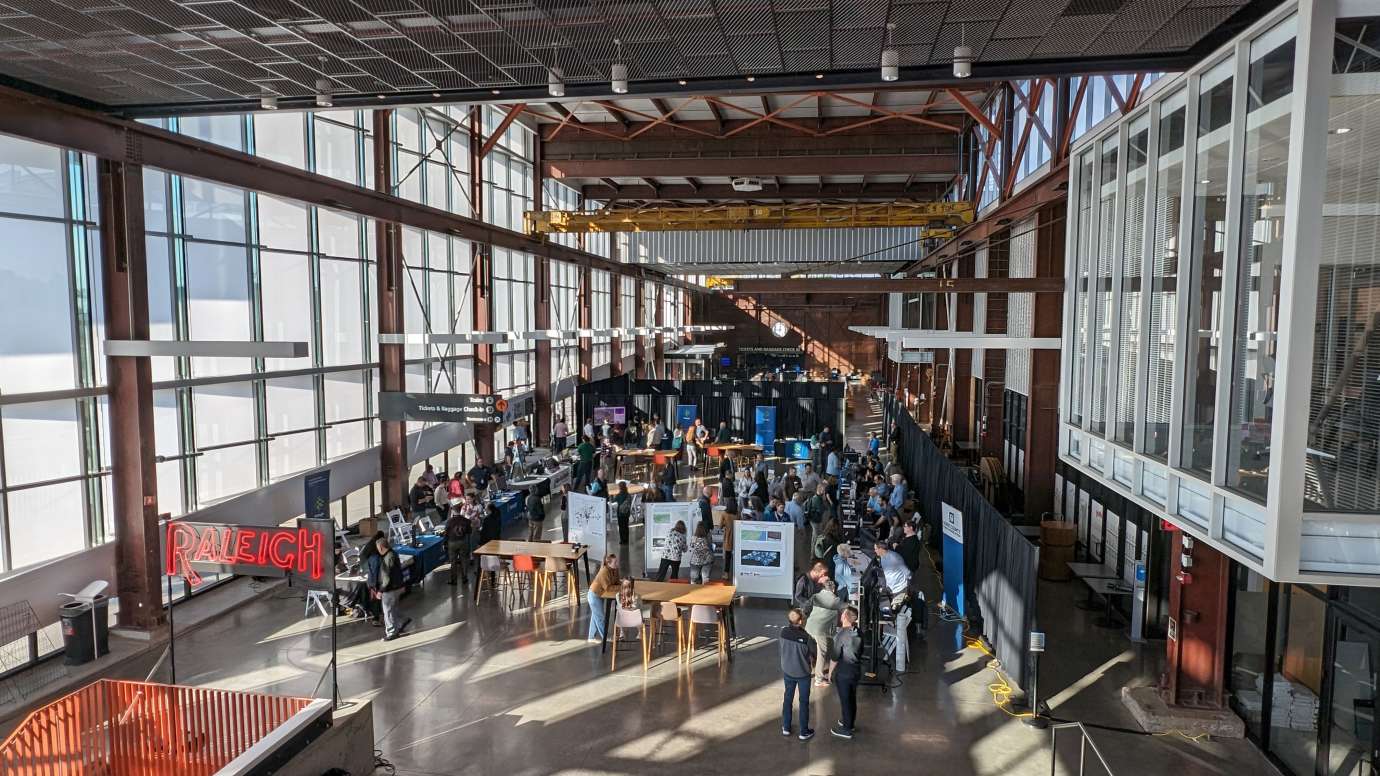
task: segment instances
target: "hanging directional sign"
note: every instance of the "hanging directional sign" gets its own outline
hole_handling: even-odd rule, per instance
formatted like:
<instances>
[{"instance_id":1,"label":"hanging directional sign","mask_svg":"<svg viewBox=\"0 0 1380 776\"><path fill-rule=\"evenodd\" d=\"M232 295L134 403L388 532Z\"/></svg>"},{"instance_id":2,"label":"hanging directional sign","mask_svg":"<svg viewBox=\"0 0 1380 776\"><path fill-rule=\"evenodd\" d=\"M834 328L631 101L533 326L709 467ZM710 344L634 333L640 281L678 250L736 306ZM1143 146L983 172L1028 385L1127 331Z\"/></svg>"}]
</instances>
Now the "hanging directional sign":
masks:
<instances>
[{"instance_id":1,"label":"hanging directional sign","mask_svg":"<svg viewBox=\"0 0 1380 776\"><path fill-rule=\"evenodd\" d=\"M467 423L503 423L507 402L503 397L492 395L441 394L398 392L379 392L379 415L381 420L390 421L458 422Z\"/></svg>"}]
</instances>

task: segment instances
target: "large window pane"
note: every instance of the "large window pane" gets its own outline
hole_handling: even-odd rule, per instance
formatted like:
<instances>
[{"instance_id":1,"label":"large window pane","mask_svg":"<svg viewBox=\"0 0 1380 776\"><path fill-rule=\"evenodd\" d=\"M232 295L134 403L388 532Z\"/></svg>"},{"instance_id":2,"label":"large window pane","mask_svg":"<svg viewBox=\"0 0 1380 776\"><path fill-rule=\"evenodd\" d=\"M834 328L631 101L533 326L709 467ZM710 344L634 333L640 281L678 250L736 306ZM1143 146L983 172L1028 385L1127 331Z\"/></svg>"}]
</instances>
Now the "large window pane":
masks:
<instances>
[{"instance_id":1,"label":"large window pane","mask_svg":"<svg viewBox=\"0 0 1380 776\"><path fill-rule=\"evenodd\" d=\"M1093 302L1094 306L1091 414L1091 431L1100 434L1105 432L1107 416L1107 389L1113 325L1112 316L1112 273L1116 233L1119 228L1116 218L1118 183L1118 148L1114 137L1104 142L1100 160L1101 180L1098 204L1098 233L1095 265Z\"/></svg>"},{"instance_id":2,"label":"large window pane","mask_svg":"<svg viewBox=\"0 0 1380 776\"><path fill-rule=\"evenodd\" d=\"M199 243L187 243L187 299L189 333L192 340L248 341L252 338L247 251L244 247ZM199 358L192 358L193 373L197 376L248 373L253 363L248 358Z\"/></svg>"},{"instance_id":3,"label":"large window pane","mask_svg":"<svg viewBox=\"0 0 1380 776\"><path fill-rule=\"evenodd\" d=\"M86 545L86 537L83 489L81 485L68 483L12 491L5 495L6 503L5 513L12 569L29 566L84 549Z\"/></svg>"},{"instance_id":4,"label":"large window pane","mask_svg":"<svg viewBox=\"0 0 1380 776\"><path fill-rule=\"evenodd\" d=\"M1186 111L1185 96L1182 92L1165 101L1161 108L1152 251L1153 272L1151 281L1148 380L1144 453L1164 462L1168 453L1173 382L1175 377L1174 356L1177 325L1177 288L1179 264L1179 233L1182 216L1182 194Z\"/></svg>"},{"instance_id":5,"label":"large window pane","mask_svg":"<svg viewBox=\"0 0 1380 776\"><path fill-rule=\"evenodd\" d=\"M1283 252L1284 211L1294 59L1293 20L1276 27L1251 44L1248 86L1240 236L1240 256L1235 309L1236 322L1231 384L1231 432L1227 438L1227 486L1264 502L1269 478L1271 418L1277 336L1279 285Z\"/></svg>"},{"instance_id":6,"label":"large window pane","mask_svg":"<svg viewBox=\"0 0 1380 776\"><path fill-rule=\"evenodd\" d=\"M317 435L315 431L307 431L276 436L268 442L269 474L271 480L277 480L289 475L309 470L318 466L317 443Z\"/></svg>"},{"instance_id":7,"label":"large window pane","mask_svg":"<svg viewBox=\"0 0 1380 776\"><path fill-rule=\"evenodd\" d=\"M1380 460L1373 441L1380 437L1380 216L1373 207L1380 199L1380 89L1345 89L1348 82L1380 70L1380 56L1373 52L1374 37L1380 32L1380 17L1338 20L1333 92L1329 104L1329 134L1327 140L1327 174L1323 212L1322 247L1313 358L1308 451L1305 463L1305 510L1380 513Z\"/></svg>"},{"instance_id":8,"label":"large window pane","mask_svg":"<svg viewBox=\"0 0 1380 776\"><path fill-rule=\"evenodd\" d=\"M360 280L361 263L323 258L320 263L322 335L322 355L324 365L338 365L357 364L364 362L362 307Z\"/></svg>"},{"instance_id":9,"label":"large window pane","mask_svg":"<svg viewBox=\"0 0 1380 776\"><path fill-rule=\"evenodd\" d=\"M276 342L306 342L310 354L312 342L311 282L309 260L306 255L269 253L264 251L260 258L262 275L269 280L262 284L262 328L265 341ZM298 358L265 358L265 368L269 370L299 369L311 366L311 357Z\"/></svg>"},{"instance_id":10,"label":"large window pane","mask_svg":"<svg viewBox=\"0 0 1380 776\"><path fill-rule=\"evenodd\" d=\"M194 238L242 244L247 242L246 221L246 196L244 190L184 177L182 183L185 231Z\"/></svg>"},{"instance_id":11,"label":"large window pane","mask_svg":"<svg viewBox=\"0 0 1380 776\"><path fill-rule=\"evenodd\" d=\"M330 423L342 420L355 420L365 416L365 372L333 372L325 375L325 422Z\"/></svg>"},{"instance_id":12,"label":"large window pane","mask_svg":"<svg viewBox=\"0 0 1380 776\"><path fill-rule=\"evenodd\" d=\"M51 401L8 405L0 409L4 441L5 471L5 484L9 487L27 483L44 481L80 474L82 469L81 443L76 402L72 400Z\"/></svg>"},{"instance_id":13,"label":"large window pane","mask_svg":"<svg viewBox=\"0 0 1380 776\"><path fill-rule=\"evenodd\" d=\"M1113 420L1111 440L1130 446L1133 440L1137 409L1137 379L1141 350L1141 316L1143 247L1148 169L1149 117L1145 115L1131 124L1126 151L1126 177L1122 223L1120 315L1117 336L1119 361L1115 404L1112 409Z\"/></svg>"},{"instance_id":14,"label":"large window pane","mask_svg":"<svg viewBox=\"0 0 1380 776\"><path fill-rule=\"evenodd\" d=\"M316 168L317 173L350 183L359 184L358 159L357 149L358 135L355 129L324 120L318 116L314 123L315 132Z\"/></svg>"},{"instance_id":15,"label":"large window pane","mask_svg":"<svg viewBox=\"0 0 1380 776\"><path fill-rule=\"evenodd\" d=\"M6 249L0 251L0 392L15 393L75 388L75 365L72 329L72 293L69 286L67 233L62 224L0 217L0 237Z\"/></svg>"},{"instance_id":16,"label":"large window pane","mask_svg":"<svg viewBox=\"0 0 1380 776\"><path fill-rule=\"evenodd\" d=\"M1193 265L1197 270L1191 286L1186 366L1182 455L1178 465L1187 470L1209 476L1212 462L1215 401L1218 368L1223 259L1226 236L1227 182L1233 83L1231 75L1232 61L1227 60L1203 76L1198 108L1198 130L1193 233Z\"/></svg>"},{"instance_id":17,"label":"large window pane","mask_svg":"<svg viewBox=\"0 0 1380 776\"><path fill-rule=\"evenodd\" d=\"M20 214L61 218L66 212L64 196L63 153L60 148L0 135L0 213Z\"/></svg>"},{"instance_id":18,"label":"large window pane","mask_svg":"<svg viewBox=\"0 0 1380 776\"><path fill-rule=\"evenodd\" d=\"M1075 425L1082 425L1084 414L1083 380L1091 340L1089 307L1092 296L1091 280L1093 220L1094 153L1088 150L1079 158L1079 190L1075 248L1077 253L1075 300L1075 344L1069 375L1069 411L1070 422Z\"/></svg>"},{"instance_id":19,"label":"large window pane","mask_svg":"<svg viewBox=\"0 0 1380 776\"><path fill-rule=\"evenodd\" d=\"M253 443L207 452L197 459L197 493L199 505L203 507L229 497L255 489L259 484L256 447Z\"/></svg>"},{"instance_id":20,"label":"large window pane","mask_svg":"<svg viewBox=\"0 0 1380 776\"><path fill-rule=\"evenodd\" d=\"M306 168L305 140L303 120L305 114L297 112L288 112L276 113L266 112L253 115L253 123L255 142L255 153L265 158L301 169Z\"/></svg>"}]
</instances>

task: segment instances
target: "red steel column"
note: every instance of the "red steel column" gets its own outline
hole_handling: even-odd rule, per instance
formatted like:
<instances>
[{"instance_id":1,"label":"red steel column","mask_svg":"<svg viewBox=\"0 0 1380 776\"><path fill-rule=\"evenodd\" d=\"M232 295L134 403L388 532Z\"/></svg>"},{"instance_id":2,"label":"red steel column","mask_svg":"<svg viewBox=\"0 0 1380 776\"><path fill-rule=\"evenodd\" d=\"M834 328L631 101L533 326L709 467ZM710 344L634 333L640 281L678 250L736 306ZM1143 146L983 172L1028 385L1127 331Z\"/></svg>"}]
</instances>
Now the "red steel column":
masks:
<instances>
[{"instance_id":1,"label":"red steel column","mask_svg":"<svg viewBox=\"0 0 1380 776\"><path fill-rule=\"evenodd\" d=\"M550 430L552 423L552 341L539 338L535 343L535 410L533 434L534 444L544 446L549 444ZM551 325L550 306L550 261L537 256L534 260L535 279L534 286L534 323L537 330L549 329Z\"/></svg>"},{"instance_id":2,"label":"red steel column","mask_svg":"<svg viewBox=\"0 0 1380 776\"><path fill-rule=\"evenodd\" d=\"M492 245L472 242L472 306L474 331L492 331ZM470 110L471 197L475 218L483 219L483 131L482 106L475 106ZM478 395L494 393L493 368L493 344L475 344L474 349L475 390ZM474 424L473 429L476 452L488 463L494 462L494 426L490 424Z\"/></svg>"},{"instance_id":3,"label":"red steel column","mask_svg":"<svg viewBox=\"0 0 1380 776\"><path fill-rule=\"evenodd\" d=\"M1166 674L1162 682L1166 703L1199 708L1220 708L1224 705L1225 668L1224 652L1228 625L1227 597L1230 580L1230 559L1204 542L1195 542L1189 553L1193 564L1188 570L1182 567L1184 533L1175 529L1172 533L1169 600L1170 634L1166 644L1167 658Z\"/></svg>"},{"instance_id":4,"label":"red steel column","mask_svg":"<svg viewBox=\"0 0 1380 776\"><path fill-rule=\"evenodd\" d=\"M610 321L611 328L617 329L622 328L622 285L623 275L619 273L610 273L611 294ZM610 375L616 376L624 373L622 350L622 337L616 336L611 339L611 358Z\"/></svg>"},{"instance_id":5,"label":"red steel column","mask_svg":"<svg viewBox=\"0 0 1380 776\"><path fill-rule=\"evenodd\" d=\"M107 357L110 437L117 579L116 586L120 601L118 624L129 628L152 629L166 622L161 596L160 536L157 497L156 459L151 369L149 358ZM148 340L149 319L142 166L102 159L98 161L101 229L101 254L106 332L110 339Z\"/></svg>"},{"instance_id":6,"label":"red steel column","mask_svg":"<svg viewBox=\"0 0 1380 776\"><path fill-rule=\"evenodd\" d=\"M645 302L644 293L645 279L640 273L636 280L635 289L635 327L643 327L645 319ZM647 349L645 337L638 336L634 338L635 344L635 361L634 376L646 376Z\"/></svg>"},{"instance_id":7,"label":"red steel column","mask_svg":"<svg viewBox=\"0 0 1380 776\"><path fill-rule=\"evenodd\" d=\"M1032 349L1031 354L1030 392L1027 416L1024 494L1026 513L1033 515L1060 509L1058 496L1054 492L1054 469L1057 458L1058 408L1060 370L1060 351L1051 349ZM1065 218L1066 205L1057 203L1039 212L1036 251L1036 276L1064 277ZM1036 293L1034 299L1032 335L1036 337L1058 337L1062 336L1063 298L1061 293Z\"/></svg>"},{"instance_id":8,"label":"red steel column","mask_svg":"<svg viewBox=\"0 0 1380 776\"><path fill-rule=\"evenodd\" d=\"M401 334L405 331L403 295L405 291L401 241L401 228L398 224L381 220L375 222L378 334ZM405 422L381 420L380 458L382 490L382 506L384 510L403 506L407 501L409 471L405 456ZM393 173L391 109L373 111L374 174L375 190L391 194ZM380 382L378 390L391 392L404 390L403 368L404 346L399 344L379 344Z\"/></svg>"},{"instance_id":9,"label":"red steel column","mask_svg":"<svg viewBox=\"0 0 1380 776\"><path fill-rule=\"evenodd\" d=\"M579 328L588 330L592 328L592 268L586 263L580 267L578 296L579 304ZM591 380L592 370L592 355L593 339L588 337L581 337L579 348L579 381L586 384ZM572 423L578 419L571 418Z\"/></svg>"}]
</instances>

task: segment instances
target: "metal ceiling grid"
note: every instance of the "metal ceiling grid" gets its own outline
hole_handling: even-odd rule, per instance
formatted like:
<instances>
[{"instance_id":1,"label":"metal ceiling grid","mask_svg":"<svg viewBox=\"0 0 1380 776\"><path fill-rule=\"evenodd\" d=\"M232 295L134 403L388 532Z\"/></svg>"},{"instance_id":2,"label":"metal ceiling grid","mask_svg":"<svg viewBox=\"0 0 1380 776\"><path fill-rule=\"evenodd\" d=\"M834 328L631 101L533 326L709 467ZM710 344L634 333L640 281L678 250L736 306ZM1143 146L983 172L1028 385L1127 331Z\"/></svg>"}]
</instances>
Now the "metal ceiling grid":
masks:
<instances>
[{"instance_id":1,"label":"metal ceiling grid","mask_svg":"<svg viewBox=\"0 0 1380 776\"><path fill-rule=\"evenodd\" d=\"M903 67L916 71L912 83L941 80L959 38L978 51L981 64L1037 72L1040 59L1099 62L1171 55L1202 47L1217 28L1263 12L1280 0L1063 0L1045 3L1009 0L584 0L6 0L0 7L0 75L106 106L144 113L166 110L222 109L245 109L267 94L310 102L319 78L328 77L338 103L361 102L378 94L417 101L438 90L448 102L492 98L488 90L544 91L549 68L556 67L568 84L601 87L618 55L614 38L623 40L623 57L634 81L654 82L661 94L675 92L678 80L716 84L720 93L731 80L752 74L802 86L817 73L842 76L838 84L859 84L876 69L890 20Z\"/></svg>"}]
</instances>

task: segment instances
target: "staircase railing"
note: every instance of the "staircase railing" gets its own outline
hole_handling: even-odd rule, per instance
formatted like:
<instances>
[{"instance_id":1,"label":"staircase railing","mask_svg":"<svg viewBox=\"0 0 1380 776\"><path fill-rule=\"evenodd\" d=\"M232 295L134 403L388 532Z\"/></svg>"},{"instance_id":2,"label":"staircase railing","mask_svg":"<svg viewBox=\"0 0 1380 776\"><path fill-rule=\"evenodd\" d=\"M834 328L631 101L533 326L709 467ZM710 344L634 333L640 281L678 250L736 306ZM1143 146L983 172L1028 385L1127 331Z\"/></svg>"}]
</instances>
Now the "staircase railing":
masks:
<instances>
[{"instance_id":1,"label":"staircase railing","mask_svg":"<svg viewBox=\"0 0 1380 776\"><path fill-rule=\"evenodd\" d=\"M1077 772L1077 776L1085 776L1087 763L1087 754L1090 749L1102 768L1101 773L1111 776L1116 776L1082 723L1074 722L1049 724L1049 728L1051 736L1051 776L1057 776L1058 762L1058 742L1060 730L1072 728L1077 730L1079 735L1079 750Z\"/></svg>"}]
</instances>

